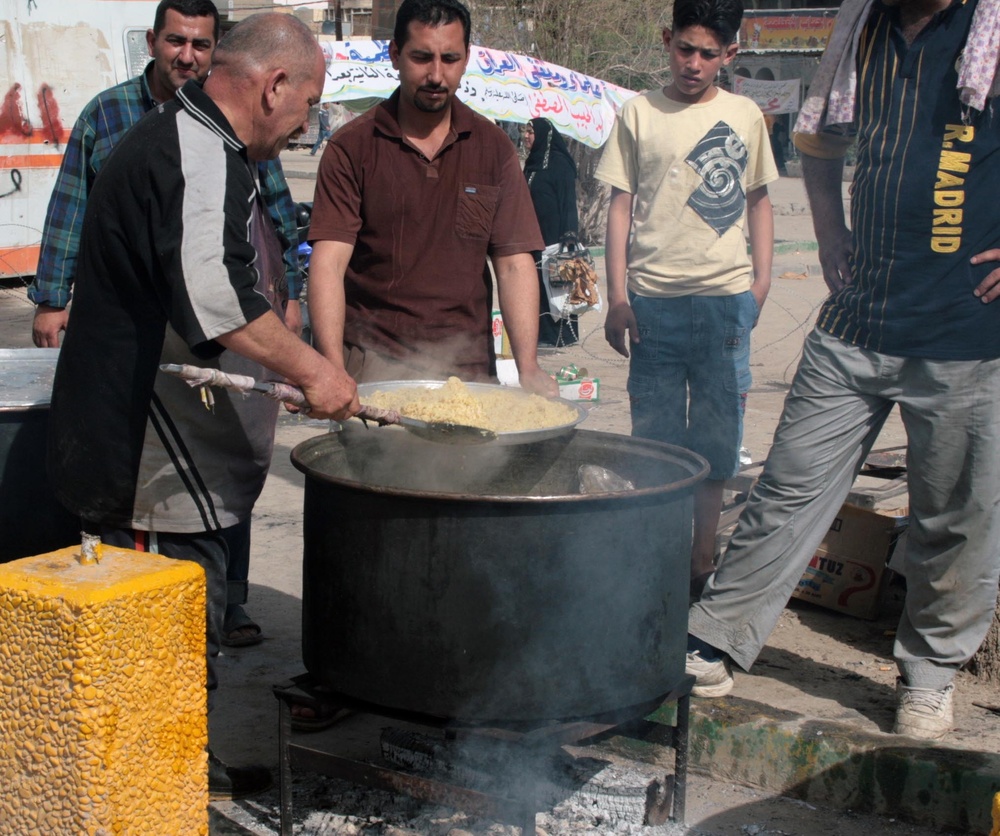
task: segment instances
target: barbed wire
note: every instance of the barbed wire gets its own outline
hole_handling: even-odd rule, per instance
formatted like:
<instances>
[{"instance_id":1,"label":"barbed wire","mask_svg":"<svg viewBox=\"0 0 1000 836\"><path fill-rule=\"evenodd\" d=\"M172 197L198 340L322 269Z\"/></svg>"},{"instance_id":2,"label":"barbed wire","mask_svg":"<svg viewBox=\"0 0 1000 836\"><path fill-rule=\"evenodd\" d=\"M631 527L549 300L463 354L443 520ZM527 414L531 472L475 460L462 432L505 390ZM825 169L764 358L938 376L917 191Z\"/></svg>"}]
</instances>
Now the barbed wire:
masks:
<instances>
[{"instance_id":1,"label":"barbed wire","mask_svg":"<svg viewBox=\"0 0 1000 836\"><path fill-rule=\"evenodd\" d=\"M768 296L767 306L776 307L784 311L795 324L790 330L772 341L761 346L753 346L752 351L756 354L782 343L796 334L801 333L802 339L797 352L782 371L781 380L786 384L790 383L790 374L801 358L805 337L814 319L816 313L825 300L821 300L813 305L803 318L797 319L790 309L772 296ZM803 298L801 294L795 294L797 298Z\"/></svg>"},{"instance_id":2,"label":"barbed wire","mask_svg":"<svg viewBox=\"0 0 1000 836\"><path fill-rule=\"evenodd\" d=\"M795 324L790 330L770 342L760 346L756 346L752 349L757 352L765 350L781 343L796 333L801 331L804 335L811 323L813 317L825 300L818 301L802 319L796 319L795 315L784 305L780 302L772 297L768 297L767 304L768 307L777 307L784 311Z\"/></svg>"},{"instance_id":3,"label":"barbed wire","mask_svg":"<svg viewBox=\"0 0 1000 836\"><path fill-rule=\"evenodd\" d=\"M0 284L0 295L9 298L13 298L22 303L27 307L33 308L34 304L28 298L23 287L10 287Z\"/></svg>"},{"instance_id":4,"label":"barbed wire","mask_svg":"<svg viewBox=\"0 0 1000 836\"><path fill-rule=\"evenodd\" d=\"M595 353L586 347L586 343L596 335L603 339L604 335L604 328L599 328L592 331L581 339L579 343L580 349L589 357L594 360L613 367L623 367L629 363L629 359L616 355L609 358Z\"/></svg>"},{"instance_id":5,"label":"barbed wire","mask_svg":"<svg viewBox=\"0 0 1000 836\"><path fill-rule=\"evenodd\" d=\"M777 308L785 313L794 323L788 330L766 343L752 346L752 351L755 356L785 342L797 334L801 334L803 342L817 312L824 300L815 303L803 317L796 316L789 307L771 295L766 303L769 308ZM591 339L596 337L599 341L603 340L604 334L603 328L596 328L585 334L580 333L579 325L577 328L579 340L576 344L567 347L580 352L592 361L611 367L620 368L629 365L629 359L615 355L608 357L606 351L600 353L587 346ZM801 343L798 351L782 372L782 380L787 383L789 379L789 373L799 360L802 348ZM802 294L795 294L796 298L803 299ZM603 341L600 346L604 348Z\"/></svg>"}]
</instances>

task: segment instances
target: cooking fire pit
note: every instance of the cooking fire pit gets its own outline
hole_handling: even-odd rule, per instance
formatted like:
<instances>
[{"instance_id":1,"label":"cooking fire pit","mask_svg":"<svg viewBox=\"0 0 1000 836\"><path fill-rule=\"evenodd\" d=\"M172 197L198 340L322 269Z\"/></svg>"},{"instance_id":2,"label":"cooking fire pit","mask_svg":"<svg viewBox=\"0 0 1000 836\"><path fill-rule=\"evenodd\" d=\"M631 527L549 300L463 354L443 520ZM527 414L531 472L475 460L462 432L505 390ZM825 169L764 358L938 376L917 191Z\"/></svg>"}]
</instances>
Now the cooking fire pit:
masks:
<instances>
[{"instance_id":1,"label":"cooking fire pit","mask_svg":"<svg viewBox=\"0 0 1000 836\"><path fill-rule=\"evenodd\" d=\"M641 714L661 701L684 677L693 487L708 473L704 460L683 448L618 435L578 430L561 437L515 447L452 447L358 428L352 433L323 435L296 446L292 463L306 474L303 585L303 657L309 674L336 694L392 710L470 723L530 728L544 723ZM635 488L579 494L580 465L595 465L630 481Z\"/></svg>"}]
</instances>

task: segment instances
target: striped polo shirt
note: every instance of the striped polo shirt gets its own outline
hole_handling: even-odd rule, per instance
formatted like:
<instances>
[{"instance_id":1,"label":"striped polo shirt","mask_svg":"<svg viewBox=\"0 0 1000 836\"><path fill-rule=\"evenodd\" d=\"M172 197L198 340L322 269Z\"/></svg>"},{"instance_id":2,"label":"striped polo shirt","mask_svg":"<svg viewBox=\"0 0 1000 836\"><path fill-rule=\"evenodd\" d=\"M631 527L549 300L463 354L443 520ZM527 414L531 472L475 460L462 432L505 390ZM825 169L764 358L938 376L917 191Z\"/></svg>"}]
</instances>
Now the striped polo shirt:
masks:
<instances>
[{"instance_id":1,"label":"striped polo shirt","mask_svg":"<svg viewBox=\"0 0 1000 836\"><path fill-rule=\"evenodd\" d=\"M83 225L76 292L53 386L48 429L49 478L61 503L85 520L119 528L185 533L224 529L248 518L265 480L272 453L277 403L216 389L213 409L205 409L197 392L178 379L158 371L161 363L207 366L260 378L267 374L262 367L222 347L217 339L259 318L283 303L280 245L271 247L273 257L254 243L268 219L261 212L253 170L244 147L221 110L196 82L190 81L173 100L149 111L119 142L93 185Z\"/></svg>"},{"instance_id":2,"label":"striped polo shirt","mask_svg":"<svg viewBox=\"0 0 1000 836\"><path fill-rule=\"evenodd\" d=\"M899 26L898 10L876 1L859 43L856 118L858 149L856 176L852 189L853 283L830 298L821 309L817 327L843 340L885 354L943 360L970 360L1000 357L1000 303L986 305L973 296L973 288L1000 263L971 266L970 256L1000 245L1000 114L991 100L982 114L961 105L956 88L958 69L977 0L958 0L936 15L911 44L906 44Z\"/></svg>"}]
</instances>

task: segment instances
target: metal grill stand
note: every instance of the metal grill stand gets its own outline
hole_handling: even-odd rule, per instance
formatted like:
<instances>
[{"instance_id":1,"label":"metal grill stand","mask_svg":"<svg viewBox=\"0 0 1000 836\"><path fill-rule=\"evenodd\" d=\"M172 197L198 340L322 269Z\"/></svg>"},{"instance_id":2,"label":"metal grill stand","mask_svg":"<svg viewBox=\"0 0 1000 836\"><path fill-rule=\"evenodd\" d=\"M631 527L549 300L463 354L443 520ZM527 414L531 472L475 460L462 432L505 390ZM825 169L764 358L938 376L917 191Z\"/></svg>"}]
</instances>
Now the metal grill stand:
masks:
<instances>
[{"instance_id":1,"label":"metal grill stand","mask_svg":"<svg viewBox=\"0 0 1000 836\"><path fill-rule=\"evenodd\" d=\"M540 808L537 800L514 799L361 761L302 743L292 735L292 704L307 706L316 710L348 707L364 713L396 719L443 732L445 740L454 740L463 735L490 734L536 750L546 748L550 751L585 739L616 734L634 737L639 726L634 717L614 722L571 722L542 727L525 732L479 729L429 717L397 712L365 704L358 704L322 689L307 672L274 687L273 691L279 702L279 779L281 836L293 836L292 768L306 770L364 786L386 790L519 827L524 836L535 834L535 817ZM647 791L645 824L661 824L668 820L683 824L685 813L690 697L694 677L685 676L663 699L663 703L677 702L676 723L672 731L672 747L675 753L674 774Z\"/></svg>"}]
</instances>

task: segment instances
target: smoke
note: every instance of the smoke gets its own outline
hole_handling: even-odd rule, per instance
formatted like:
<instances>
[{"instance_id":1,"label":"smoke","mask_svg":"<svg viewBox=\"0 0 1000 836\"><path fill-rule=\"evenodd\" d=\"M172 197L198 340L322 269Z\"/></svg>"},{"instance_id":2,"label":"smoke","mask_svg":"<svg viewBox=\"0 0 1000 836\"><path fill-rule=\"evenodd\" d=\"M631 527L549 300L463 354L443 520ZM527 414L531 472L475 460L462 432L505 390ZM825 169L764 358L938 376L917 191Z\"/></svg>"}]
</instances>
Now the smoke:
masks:
<instances>
[{"instance_id":1,"label":"smoke","mask_svg":"<svg viewBox=\"0 0 1000 836\"><path fill-rule=\"evenodd\" d=\"M405 360L391 357L389 353L348 347L346 359L348 373L361 385L407 380L441 381L453 375L465 381L493 382L486 376L487 347L483 336L466 334L449 329L445 332L433 331L433 339L423 340L404 339L393 333L401 343L406 356ZM353 323L355 336L349 342L353 345L384 345L388 338L380 326L368 320Z\"/></svg>"},{"instance_id":2,"label":"smoke","mask_svg":"<svg viewBox=\"0 0 1000 836\"><path fill-rule=\"evenodd\" d=\"M577 826L563 829L573 834L596 827L600 833L650 833L640 826L665 822L673 787L666 788L662 770L637 764L622 765L603 758L587 757L562 749L562 740L521 738L494 730L459 730L447 740L424 733L390 727L382 730L381 753L390 764L446 784L484 794L492 801L493 809L466 809L462 812L526 827L525 833L533 832L534 813L558 809L569 821L577 820ZM459 798L454 806L463 807Z\"/></svg>"},{"instance_id":3,"label":"smoke","mask_svg":"<svg viewBox=\"0 0 1000 836\"><path fill-rule=\"evenodd\" d=\"M408 491L496 497L576 493L576 486L569 480L559 483L549 477L552 465L564 443L557 440L543 448L539 445L471 444L451 444L423 439L398 426L379 427L352 419L344 423L339 434L347 467L340 475L365 485Z\"/></svg>"}]
</instances>

